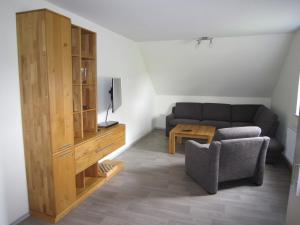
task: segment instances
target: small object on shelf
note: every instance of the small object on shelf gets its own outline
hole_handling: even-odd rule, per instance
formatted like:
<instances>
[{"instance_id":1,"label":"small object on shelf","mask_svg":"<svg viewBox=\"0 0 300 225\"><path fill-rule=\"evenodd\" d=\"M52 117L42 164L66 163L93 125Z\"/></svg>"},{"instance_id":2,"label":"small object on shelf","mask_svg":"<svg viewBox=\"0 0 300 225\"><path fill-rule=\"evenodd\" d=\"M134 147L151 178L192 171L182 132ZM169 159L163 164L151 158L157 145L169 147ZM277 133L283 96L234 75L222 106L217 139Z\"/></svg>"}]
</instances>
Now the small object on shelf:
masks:
<instances>
[{"instance_id":1,"label":"small object on shelf","mask_svg":"<svg viewBox=\"0 0 300 225\"><path fill-rule=\"evenodd\" d=\"M82 83L85 84L87 83L87 68L81 68L82 79Z\"/></svg>"},{"instance_id":2,"label":"small object on shelf","mask_svg":"<svg viewBox=\"0 0 300 225\"><path fill-rule=\"evenodd\" d=\"M90 108L86 105L83 105L83 110L88 110Z\"/></svg>"}]
</instances>

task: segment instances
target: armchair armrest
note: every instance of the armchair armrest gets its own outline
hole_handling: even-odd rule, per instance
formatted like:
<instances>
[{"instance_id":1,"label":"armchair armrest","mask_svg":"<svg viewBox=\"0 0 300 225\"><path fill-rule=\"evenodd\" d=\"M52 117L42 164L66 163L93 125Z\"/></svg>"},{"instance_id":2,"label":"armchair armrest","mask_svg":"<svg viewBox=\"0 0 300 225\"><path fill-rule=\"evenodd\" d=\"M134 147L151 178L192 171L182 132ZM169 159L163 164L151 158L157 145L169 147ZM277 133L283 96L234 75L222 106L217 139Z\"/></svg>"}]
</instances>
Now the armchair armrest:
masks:
<instances>
[{"instance_id":1,"label":"armchair armrest","mask_svg":"<svg viewBox=\"0 0 300 225\"><path fill-rule=\"evenodd\" d=\"M209 148L194 141L187 141L185 148L185 167L186 173L194 179L198 183L208 192L212 194L216 193L218 189L219 160L221 143L216 141L211 143Z\"/></svg>"}]
</instances>

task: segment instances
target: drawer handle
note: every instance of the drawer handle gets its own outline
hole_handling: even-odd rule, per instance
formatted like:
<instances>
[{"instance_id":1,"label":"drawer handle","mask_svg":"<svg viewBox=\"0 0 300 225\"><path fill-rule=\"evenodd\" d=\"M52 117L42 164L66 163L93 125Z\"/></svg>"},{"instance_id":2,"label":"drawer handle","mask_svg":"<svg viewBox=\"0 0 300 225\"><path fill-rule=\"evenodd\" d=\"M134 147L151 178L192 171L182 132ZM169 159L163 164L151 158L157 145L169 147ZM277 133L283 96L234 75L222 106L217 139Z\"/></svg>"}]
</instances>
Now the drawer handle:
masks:
<instances>
[{"instance_id":1,"label":"drawer handle","mask_svg":"<svg viewBox=\"0 0 300 225\"><path fill-rule=\"evenodd\" d=\"M113 143L110 144L102 148L96 149L95 152L97 153L115 144Z\"/></svg>"}]
</instances>

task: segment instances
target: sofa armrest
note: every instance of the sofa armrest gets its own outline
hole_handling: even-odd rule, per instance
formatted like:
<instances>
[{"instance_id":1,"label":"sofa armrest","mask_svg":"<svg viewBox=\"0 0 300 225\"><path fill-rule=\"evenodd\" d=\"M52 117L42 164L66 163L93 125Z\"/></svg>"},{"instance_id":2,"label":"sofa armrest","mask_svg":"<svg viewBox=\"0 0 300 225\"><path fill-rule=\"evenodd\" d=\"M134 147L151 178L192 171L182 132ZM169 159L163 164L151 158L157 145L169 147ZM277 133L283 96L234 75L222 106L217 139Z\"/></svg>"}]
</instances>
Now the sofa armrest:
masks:
<instances>
[{"instance_id":1,"label":"sofa armrest","mask_svg":"<svg viewBox=\"0 0 300 225\"><path fill-rule=\"evenodd\" d=\"M175 115L176 114L172 113L166 116L166 135L168 138L169 134L169 133L172 127L171 128L170 121L173 121L171 120L175 119Z\"/></svg>"},{"instance_id":2,"label":"sofa armrest","mask_svg":"<svg viewBox=\"0 0 300 225\"><path fill-rule=\"evenodd\" d=\"M175 114L174 113L170 113L170 114L166 116L166 122L170 122L171 120L175 119Z\"/></svg>"},{"instance_id":3,"label":"sofa armrest","mask_svg":"<svg viewBox=\"0 0 300 225\"><path fill-rule=\"evenodd\" d=\"M185 145L185 167L186 173L194 179L198 183L209 193L213 194L217 192L218 188L219 161L221 142L212 142L209 148L194 141L187 141Z\"/></svg>"}]
</instances>

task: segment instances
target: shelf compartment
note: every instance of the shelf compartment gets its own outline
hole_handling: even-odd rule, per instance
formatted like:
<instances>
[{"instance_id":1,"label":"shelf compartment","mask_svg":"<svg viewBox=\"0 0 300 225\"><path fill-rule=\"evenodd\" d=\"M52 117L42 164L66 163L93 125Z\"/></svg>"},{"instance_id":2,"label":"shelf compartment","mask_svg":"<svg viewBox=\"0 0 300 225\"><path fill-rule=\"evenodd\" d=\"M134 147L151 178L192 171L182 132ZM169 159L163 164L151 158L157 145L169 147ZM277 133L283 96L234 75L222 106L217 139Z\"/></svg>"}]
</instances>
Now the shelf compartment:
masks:
<instances>
[{"instance_id":1,"label":"shelf compartment","mask_svg":"<svg viewBox=\"0 0 300 225\"><path fill-rule=\"evenodd\" d=\"M95 58L96 56L96 37L95 33L84 29L81 29L81 56L87 58Z\"/></svg>"},{"instance_id":2,"label":"shelf compartment","mask_svg":"<svg viewBox=\"0 0 300 225\"><path fill-rule=\"evenodd\" d=\"M74 84L72 88L73 92L73 113L76 112L80 112L82 108L81 106L82 104L82 91L81 86L76 86L78 85L74 86Z\"/></svg>"},{"instance_id":3,"label":"shelf compartment","mask_svg":"<svg viewBox=\"0 0 300 225\"><path fill-rule=\"evenodd\" d=\"M96 176L89 176L89 174L85 173L84 182L84 186L83 188L77 187L77 200L81 199L84 200L88 195L92 193L97 189L107 183L110 179L116 175L124 169L124 166L122 162L121 161L107 160L104 162L113 165L113 169L108 173L106 177ZM98 162L97 165L95 166L98 166ZM96 165L91 165L94 166Z\"/></svg>"},{"instance_id":4,"label":"shelf compartment","mask_svg":"<svg viewBox=\"0 0 300 225\"><path fill-rule=\"evenodd\" d=\"M97 131L97 125L96 110L92 110L94 111L86 111L82 113L83 117L83 136L89 135L91 133L96 133Z\"/></svg>"},{"instance_id":5,"label":"shelf compartment","mask_svg":"<svg viewBox=\"0 0 300 225\"><path fill-rule=\"evenodd\" d=\"M91 109L95 109L96 107L96 90L95 86L82 86L82 109L83 111Z\"/></svg>"},{"instance_id":6,"label":"shelf compartment","mask_svg":"<svg viewBox=\"0 0 300 225\"><path fill-rule=\"evenodd\" d=\"M80 57L72 57L72 83L75 84L81 84L81 61Z\"/></svg>"},{"instance_id":7,"label":"shelf compartment","mask_svg":"<svg viewBox=\"0 0 300 225\"><path fill-rule=\"evenodd\" d=\"M80 45L81 47L80 40L81 38L80 37L81 31L80 33L80 28L75 26L72 26L71 32L72 38L72 55L75 56L80 56Z\"/></svg>"},{"instance_id":8,"label":"shelf compartment","mask_svg":"<svg viewBox=\"0 0 300 225\"><path fill-rule=\"evenodd\" d=\"M87 60L83 58L81 62L81 80L82 84L90 84L94 85L96 82L96 61L92 60Z\"/></svg>"}]
</instances>

